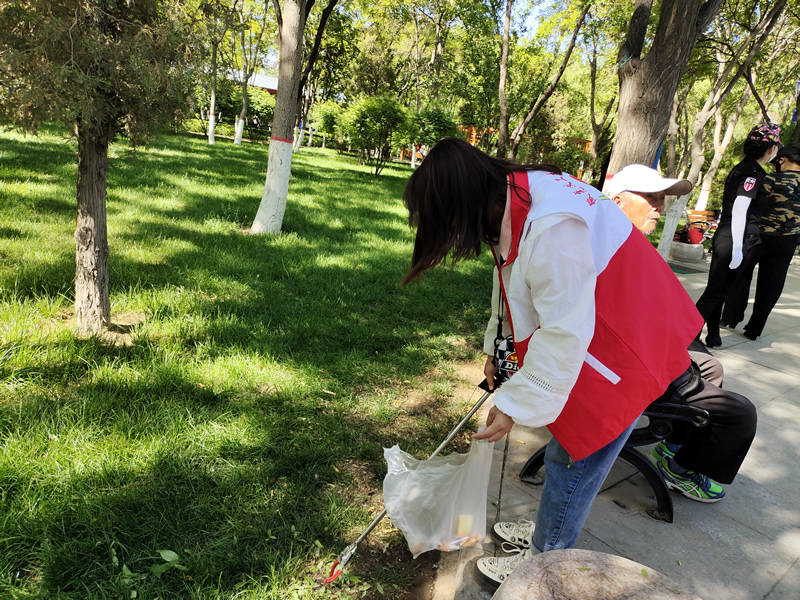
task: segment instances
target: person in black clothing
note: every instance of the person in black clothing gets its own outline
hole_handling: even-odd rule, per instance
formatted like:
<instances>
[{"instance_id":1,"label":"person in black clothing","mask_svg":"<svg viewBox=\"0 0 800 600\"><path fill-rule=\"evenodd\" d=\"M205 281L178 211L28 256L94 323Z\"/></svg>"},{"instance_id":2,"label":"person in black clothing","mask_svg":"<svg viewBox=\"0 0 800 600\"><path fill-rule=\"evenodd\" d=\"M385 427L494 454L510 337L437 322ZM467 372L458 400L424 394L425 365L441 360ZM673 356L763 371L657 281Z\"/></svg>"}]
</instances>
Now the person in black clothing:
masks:
<instances>
[{"instance_id":1,"label":"person in black clothing","mask_svg":"<svg viewBox=\"0 0 800 600\"><path fill-rule=\"evenodd\" d=\"M781 295L790 263L800 239L800 146L788 145L779 150L774 161L778 167L778 172L769 175L765 178L759 191L759 202L764 208L759 226L762 243L756 248L755 258L751 265L738 276L732 292L726 300L722 321L732 326L742 320L747 304L753 271L757 263L759 268L753 312L744 330L745 337L754 340L761 335L768 317Z\"/></svg>"},{"instance_id":2,"label":"person in black clothing","mask_svg":"<svg viewBox=\"0 0 800 600\"><path fill-rule=\"evenodd\" d=\"M708 347L721 347L719 327L726 296L733 286L736 278L736 269L748 269L754 258L753 250L760 242L758 226L763 207L756 201L757 193L766 174L763 165L774 158L780 145L780 127L771 123L752 128L742 148L746 157L732 169L725 182L720 220L712 242L712 259L706 288L696 305L706 323L707 332L706 343Z\"/></svg>"}]
</instances>

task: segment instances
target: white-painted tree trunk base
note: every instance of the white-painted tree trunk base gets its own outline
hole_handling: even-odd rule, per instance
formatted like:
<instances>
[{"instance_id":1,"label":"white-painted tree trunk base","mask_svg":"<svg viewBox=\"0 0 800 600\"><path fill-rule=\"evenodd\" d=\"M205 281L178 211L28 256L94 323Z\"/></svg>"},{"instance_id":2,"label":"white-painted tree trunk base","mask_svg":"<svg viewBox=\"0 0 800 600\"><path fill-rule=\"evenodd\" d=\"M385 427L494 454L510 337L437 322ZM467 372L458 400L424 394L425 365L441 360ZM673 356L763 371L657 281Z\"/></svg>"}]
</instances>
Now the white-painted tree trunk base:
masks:
<instances>
[{"instance_id":1,"label":"white-painted tree trunk base","mask_svg":"<svg viewBox=\"0 0 800 600\"><path fill-rule=\"evenodd\" d=\"M695 208L698 211L702 211L706 210L707 205L710 194L710 189L702 188L699 194Z\"/></svg>"},{"instance_id":2,"label":"white-painted tree trunk base","mask_svg":"<svg viewBox=\"0 0 800 600\"><path fill-rule=\"evenodd\" d=\"M666 209L666 217L664 226L658 246L658 251L665 260L668 258L671 246L678 223L692 194L686 194L679 197L673 198L667 202Z\"/></svg>"},{"instance_id":3,"label":"white-painted tree trunk base","mask_svg":"<svg viewBox=\"0 0 800 600\"><path fill-rule=\"evenodd\" d=\"M322 146L321 146L323 149L326 148L326 134L327 133L323 132L322 137Z\"/></svg>"},{"instance_id":4,"label":"white-painted tree trunk base","mask_svg":"<svg viewBox=\"0 0 800 600\"><path fill-rule=\"evenodd\" d=\"M250 231L253 234L267 233L274 234L280 233L287 200L293 148L293 143L272 139L269 144L268 167L264 191L258 210Z\"/></svg>"},{"instance_id":5,"label":"white-painted tree trunk base","mask_svg":"<svg viewBox=\"0 0 800 600\"><path fill-rule=\"evenodd\" d=\"M309 147L313 146L313 140L314 132L313 128L309 127L308 132L309 132L309 136L307 144Z\"/></svg>"},{"instance_id":6,"label":"white-painted tree trunk base","mask_svg":"<svg viewBox=\"0 0 800 600\"><path fill-rule=\"evenodd\" d=\"M215 130L216 122L214 114L209 114L208 131L208 142L211 146L215 144Z\"/></svg>"},{"instance_id":7,"label":"white-painted tree trunk base","mask_svg":"<svg viewBox=\"0 0 800 600\"><path fill-rule=\"evenodd\" d=\"M237 118L235 126L235 132L234 145L241 145L243 136L244 123L244 119Z\"/></svg>"},{"instance_id":8,"label":"white-painted tree trunk base","mask_svg":"<svg viewBox=\"0 0 800 600\"><path fill-rule=\"evenodd\" d=\"M305 135L305 130L304 128L299 130L296 136L294 147L295 151L299 150L302 146Z\"/></svg>"},{"instance_id":9,"label":"white-painted tree trunk base","mask_svg":"<svg viewBox=\"0 0 800 600\"><path fill-rule=\"evenodd\" d=\"M417 160L415 144L412 143L410 147L411 151L411 165L412 169L415 169L417 165Z\"/></svg>"},{"instance_id":10,"label":"white-painted tree trunk base","mask_svg":"<svg viewBox=\"0 0 800 600\"><path fill-rule=\"evenodd\" d=\"M673 241L671 245L670 254L671 259L682 262L704 262L705 250L703 244L692 244Z\"/></svg>"}]
</instances>

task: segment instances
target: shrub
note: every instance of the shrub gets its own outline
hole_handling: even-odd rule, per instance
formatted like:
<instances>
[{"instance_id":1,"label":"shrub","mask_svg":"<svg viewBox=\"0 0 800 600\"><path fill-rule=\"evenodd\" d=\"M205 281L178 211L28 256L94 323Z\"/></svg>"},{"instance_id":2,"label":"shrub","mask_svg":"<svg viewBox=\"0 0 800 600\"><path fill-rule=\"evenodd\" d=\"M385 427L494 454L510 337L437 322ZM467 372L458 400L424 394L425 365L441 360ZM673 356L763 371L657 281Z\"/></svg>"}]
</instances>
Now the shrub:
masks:
<instances>
[{"instance_id":1,"label":"shrub","mask_svg":"<svg viewBox=\"0 0 800 600\"><path fill-rule=\"evenodd\" d=\"M340 123L341 130L350 137L352 144L359 150L362 159L375 167L375 175L379 175L392 153L392 136L406 124L406 116L404 108L394 98L386 96L376 96L374 97L363 97L351 104L342 116Z\"/></svg>"},{"instance_id":2,"label":"shrub","mask_svg":"<svg viewBox=\"0 0 800 600\"><path fill-rule=\"evenodd\" d=\"M447 112L437 107L429 107L413 116L410 120L412 137L409 141L424 144L431 146L435 144L442 139L455 136L457 133L457 124Z\"/></svg>"}]
</instances>

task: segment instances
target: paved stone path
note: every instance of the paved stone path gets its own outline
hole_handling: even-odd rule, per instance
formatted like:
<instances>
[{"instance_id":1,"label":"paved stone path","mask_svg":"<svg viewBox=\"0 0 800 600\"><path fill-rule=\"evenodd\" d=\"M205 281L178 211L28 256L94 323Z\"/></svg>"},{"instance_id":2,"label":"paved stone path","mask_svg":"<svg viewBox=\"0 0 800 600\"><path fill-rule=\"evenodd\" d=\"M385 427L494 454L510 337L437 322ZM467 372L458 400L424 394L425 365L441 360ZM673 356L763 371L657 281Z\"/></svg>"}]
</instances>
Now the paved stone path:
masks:
<instances>
[{"instance_id":1,"label":"paved stone path","mask_svg":"<svg viewBox=\"0 0 800 600\"><path fill-rule=\"evenodd\" d=\"M737 331L722 330L723 347L713 352L722 362L726 372L724 387L748 396L758 408L759 422L755 442L735 482L727 487L725 500L708 506L674 494L675 522L670 524L654 520L645 512L655 504L644 479L624 466L616 466L598 497L576 547L621 556L656 570L701 598L724 598L728 600L800 600L800 261L795 257L783 295L769 319L763 336L753 342L742 336L741 325ZM549 439L548 430L517 427L511 432L500 509L497 504L504 443L496 444L492 479L490 483L487 521L534 518L541 488L521 484L517 475L529 455ZM482 555L495 555L495 545L489 542L457 553L442 554L434 595L434 600L489 600L497 588L478 574L473 562ZM706 271L677 275L692 297L696 300L705 288Z\"/></svg>"}]
</instances>

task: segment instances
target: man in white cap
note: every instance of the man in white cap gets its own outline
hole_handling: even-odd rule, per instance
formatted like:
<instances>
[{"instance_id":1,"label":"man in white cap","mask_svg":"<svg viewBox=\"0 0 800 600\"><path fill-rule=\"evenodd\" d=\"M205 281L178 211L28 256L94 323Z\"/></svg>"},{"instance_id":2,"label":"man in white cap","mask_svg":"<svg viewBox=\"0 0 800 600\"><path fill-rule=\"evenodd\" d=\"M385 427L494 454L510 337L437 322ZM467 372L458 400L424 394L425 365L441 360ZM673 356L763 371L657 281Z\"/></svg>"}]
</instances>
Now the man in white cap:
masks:
<instances>
[{"instance_id":1,"label":"man in white cap","mask_svg":"<svg viewBox=\"0 0 800 600\"><path fill-rule=\"evenodd\" d=\"M715 502L725 496L723 488L709 478L726 483L732 482L748 451L756 431L756 410L748 399L738 394L722 389L723 371L721 362L697 346L699 351L689 350L695 372L699 372L700 380L694 389L682 388L682 375L669 386L680 393L685 402L708 410L712 418L710 426L697 430L687 427L665 442L660 442L653 451L659 469L669 487L696 501ZM657 171L643 165L635 164L625 167L607 182L607 193L642 233L649 234L654 230L663 209L666 195L682 195L690 192L693 186L689 181L662 177Z\"/></svg>"},{"instance_id":2,"label":"man in white cap","mask_svg":"<svg viewBox=\"0 0 800 600\"><path fill-rule=\"evenodd\" d=\"M663 210L666 195L681 195L689 193L693 186L687 179L675 179L662 177L656 170L639 164L633 164L625 167L607 181L605 193L622 209L631 220L636 228L645 234L650 234L654 230Z\"/></svg>"}]
</instances>

